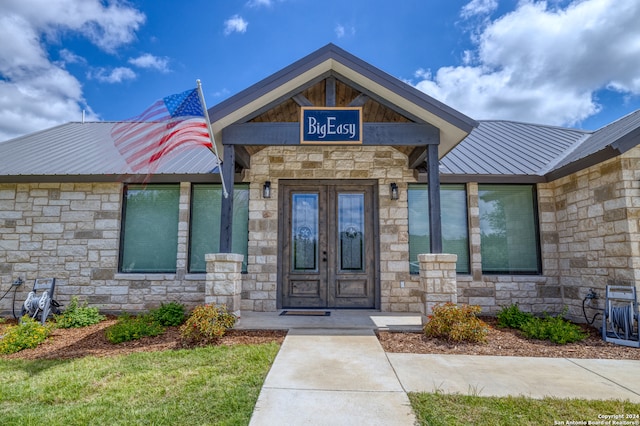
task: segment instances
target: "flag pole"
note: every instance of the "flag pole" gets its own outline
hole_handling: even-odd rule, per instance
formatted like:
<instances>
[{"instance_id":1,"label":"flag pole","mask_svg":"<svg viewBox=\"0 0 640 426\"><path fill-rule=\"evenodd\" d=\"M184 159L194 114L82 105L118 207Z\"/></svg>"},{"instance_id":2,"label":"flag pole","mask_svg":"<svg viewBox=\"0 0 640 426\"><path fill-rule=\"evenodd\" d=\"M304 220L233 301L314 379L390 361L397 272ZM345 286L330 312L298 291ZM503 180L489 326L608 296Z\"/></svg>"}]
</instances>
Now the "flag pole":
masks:
<instances>
[{"instance_id":1,"label":"flag pole","mask_svg":"<svg viewBox=\"0 0 640 426\"><path fill-rule=\"evenodd\" d=\"M197 85L198 93L202 108L203 108L204 116L207 127L212 144L212 151L215 155L217 159L219 172L222 185L223 195L226 198L228 198L228 194L225 183L222 170L222 162L218 153L217 146L214 136L208 113L201 86L201 81L198 79L196 79ZM229 166L232 167L232 165Z\"/></svg>"}]
</instances>

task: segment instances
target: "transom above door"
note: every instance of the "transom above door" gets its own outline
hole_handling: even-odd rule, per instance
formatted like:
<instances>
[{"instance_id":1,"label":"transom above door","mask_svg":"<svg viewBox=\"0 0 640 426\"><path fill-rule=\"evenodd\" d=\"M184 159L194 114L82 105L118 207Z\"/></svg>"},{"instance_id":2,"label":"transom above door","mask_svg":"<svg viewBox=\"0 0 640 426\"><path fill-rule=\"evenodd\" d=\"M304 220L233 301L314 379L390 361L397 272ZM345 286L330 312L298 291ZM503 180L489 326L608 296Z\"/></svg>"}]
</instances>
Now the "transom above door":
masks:
<instances>
[{"instance_id":1,"label":"transom above door","mask_svg":"<svg viewBox=\"0 0 640 426\"><path fill-rule=\"evenodd\" d=\"M279 276L281 308L376 308L377 296L377 210L377 181L281 181L279 182L280 194Z\"/></svg>"}]
</instances>

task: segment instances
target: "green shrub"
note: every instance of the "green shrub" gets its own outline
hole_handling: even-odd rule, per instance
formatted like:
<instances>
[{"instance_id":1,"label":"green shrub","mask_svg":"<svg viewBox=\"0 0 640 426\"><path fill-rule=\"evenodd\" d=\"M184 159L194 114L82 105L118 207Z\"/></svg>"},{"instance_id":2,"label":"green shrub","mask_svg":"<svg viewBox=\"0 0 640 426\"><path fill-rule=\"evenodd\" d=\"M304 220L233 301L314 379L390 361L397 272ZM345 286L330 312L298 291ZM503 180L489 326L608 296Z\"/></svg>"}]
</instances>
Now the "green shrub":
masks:
<instances>
[{"instance_id":1,"label":"green shrub","mask_svg":"<svg viewBox=\"0 0 640 426\"><path fill-rule=\"evenodd\" d=\"M228 329L233 327L236 321L236 316L228 312L226 306L204 305L195 308L185 323L181 326L180 330L181 338L185 343L193 345L201 345L215 343L219 338L223 336Z\"/></svg>"},{"instance_id":2,"label":"green shrub","mask_svg":"<svg viewBox=\"0 0 640 426\"><path fill-rule=\"evenodd\" d=\"M559 315L554 317L546 315L542 318L534 317L522 325L520 329L526 337L541 340L547 340L559 344L565 344L584 340L588 335L582 331L580 327L566 320Z\"/></svg>"},{"instance_id":3,"label":"green shrub","mask_svg":"<svg viewBox=\"0 0 640 426\"><path fill-rule=\"evenodd\" d=\"M107 318L105 316L100 314L97 308L87 306L86 302L82 305L80 305L76 296L73 296L68 306L61 315L54 315L57 327L62 328L77 328L94 325Z\"/></svg>"},{"instance_id":4,"label":"green shrub","mask_svg":"<svg viewBox=\"0 0 640 426\"><path fill-rule=\"evenodd\" d=\"M41 323L25 315L19 324L12 326L8 326L5 330L5 334L0 337L0 354L9 354L17 352L24 349L34 348L47 339L51 331L51 327L48 325L43 326Z\"/></svg>"},{"instance_id":5,"label":"green shrub","mask_svg":"<svg viewBox=\"0 0 640 426\"><path fill-rule=\"evenodd\" d=\"M185 322L185 309L183 305L177 302L171 302L166 304L162 303L160 307L150 311L150 314L156 322L163 326L178 326Z\"/></svg>"},{"instance_id":6,"label":"green shrub","mask_svg":"<svg viewBox=\"0 0 640 426\"><path fill-rule=\"evenodd\" d=\"M523 324L534 318L533 314L526 312L520 311L518 304L514 304L507 307L504 307L498 312L497 316L498 324L497 322L498 327L506 327L511 328L520 329Z\"/></svg>"},{"instance_id":7,"label":"green shrub","mask_svg":"<svg viewBox=\"0 0 640 426\"><path fill-rule=\"evenodd\" d=\"M146 315L132 316L128 314L124 314L119 317L117 322L105 329L105 336L110 342L115 344L138 339L149 336L156 336L161 334L165 331L164 327L155 321L151 315Z\"/></svg>"},{"instance_id":8,"label":"green shrub","mask_svg":"<svg viewBox=\"0 0 640 426\"><path fill-rule=\"evenodd\" d=\"M442 305L438 304L433 309L433 314L429 316L429 320L424 327L425 334L429 337L434 337L443 338L455 342L466 342L483 343L487 341L488 325L475 316L482 310L479 306L472 306L463 304L459 306L453 303L449 302Z\"/></svg>"}]
</instances>

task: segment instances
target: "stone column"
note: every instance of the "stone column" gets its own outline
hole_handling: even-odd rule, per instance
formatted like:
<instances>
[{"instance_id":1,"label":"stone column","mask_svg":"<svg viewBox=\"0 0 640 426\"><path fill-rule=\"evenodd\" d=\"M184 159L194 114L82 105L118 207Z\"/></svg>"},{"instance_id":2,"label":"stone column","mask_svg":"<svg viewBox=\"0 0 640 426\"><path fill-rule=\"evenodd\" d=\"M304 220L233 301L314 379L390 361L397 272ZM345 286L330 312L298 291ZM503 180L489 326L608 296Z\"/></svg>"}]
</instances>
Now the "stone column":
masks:
<instances>
[{"instance_id":1,"label":"stone column","mask_svg":"<svg viewBox=\"0 0 640 426\"><path fill-rule=\"evenodd\" d=\"M240 309L242 285L242 263L244 256L240 254L226 253L205 254L206 268L205 299L205 304L226 305L228 311L240 318Z\"/></svg>"},{"instance_id":2,"label":"stone column","mask_svg":"<svg viewBox=\"0 0 640 426\"><path fill-rule=\"evenodd\" d=\"M427 316L432 314L433 308L436 304L450 302L457 303L457 292L456 269L457 255L453 254L419 254L418 259L420 267L420 276L421 286L424 291L424 309L423 314Z\"/></svg>"}]
</instances>

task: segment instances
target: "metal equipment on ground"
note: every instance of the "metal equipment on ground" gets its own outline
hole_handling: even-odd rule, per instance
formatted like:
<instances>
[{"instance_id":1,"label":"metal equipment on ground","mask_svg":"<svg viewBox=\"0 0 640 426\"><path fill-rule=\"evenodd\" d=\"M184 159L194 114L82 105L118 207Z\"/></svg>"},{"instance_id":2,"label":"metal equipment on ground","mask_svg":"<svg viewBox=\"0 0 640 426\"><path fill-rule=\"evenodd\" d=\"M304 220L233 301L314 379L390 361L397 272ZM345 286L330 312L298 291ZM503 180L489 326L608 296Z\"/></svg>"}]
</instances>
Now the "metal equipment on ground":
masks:
<instances>
[{"instance_id":1,"label":"metal equipment on ground","mask_svg":"<svg viewBox=\"0 0 640 426\"><path fill-rule=\"evenodd\" d=\"M604 314L602 325L602 337L607 342L627 346L640 348L640 341L638 329L638 321L639 315L635 286L619 286L607 285L606 290L606 296Z\"/></svg>"},{"instance_id":2,"label":"metal equipment on ground","mask_svg":"<svg viewBox=\"0 0 640 426\"><path fill-rule=\"evenodd\" d=\"M55 287L55 278L40 278L35 280L33 290L28 294L27 298L23 304L20 317L27 315L34 319L40 320L43 325L44 325L48 316L52 314L59 314L59 305L53 298Z\"/></svg>"}]
</instances>

